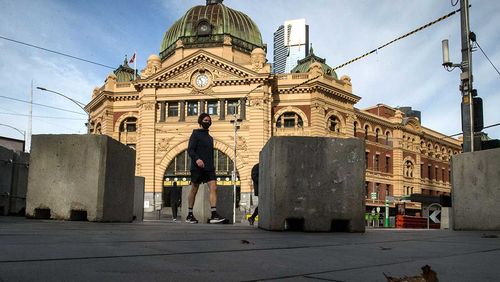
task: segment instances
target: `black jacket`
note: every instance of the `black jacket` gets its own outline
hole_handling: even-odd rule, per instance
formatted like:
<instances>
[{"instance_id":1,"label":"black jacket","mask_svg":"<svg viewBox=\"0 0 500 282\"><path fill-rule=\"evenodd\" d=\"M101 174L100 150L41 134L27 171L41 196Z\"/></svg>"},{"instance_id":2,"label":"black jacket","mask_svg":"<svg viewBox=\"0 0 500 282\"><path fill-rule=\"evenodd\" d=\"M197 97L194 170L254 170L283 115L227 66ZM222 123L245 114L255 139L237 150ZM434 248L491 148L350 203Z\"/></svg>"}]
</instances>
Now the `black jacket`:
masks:
<instances>
[{"instance_id":1,"label":"black jacket","mask_svg":"<svg viewBox=\"0 0 500 282\"><path fill-rule=\"evenodd\" d=\"M191 159L191 170L200 169L196 164L196 160L201 159L204 163L205 166L203 170L208 171L215 171L214 160L214 153L213 138L209 135L209 131L205 129L195 129L192 134L189 140L188 153Z\"/></svg>"}]
</instances>

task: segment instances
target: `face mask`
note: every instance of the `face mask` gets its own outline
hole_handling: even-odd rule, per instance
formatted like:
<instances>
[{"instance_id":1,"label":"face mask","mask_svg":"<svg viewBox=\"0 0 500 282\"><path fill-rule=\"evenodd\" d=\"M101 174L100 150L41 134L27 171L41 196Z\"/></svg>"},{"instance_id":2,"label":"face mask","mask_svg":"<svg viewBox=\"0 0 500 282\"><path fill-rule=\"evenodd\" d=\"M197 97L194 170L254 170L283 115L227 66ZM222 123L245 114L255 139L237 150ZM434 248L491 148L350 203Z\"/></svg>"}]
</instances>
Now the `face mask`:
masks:
<instances>
[{"instance_id":1,"label":"face mask","mask_svg":"<svg viewBox=\"0 0 500 282\"><path fill-rule=\"evenodd\" d=\"M202 122L202 124L201 124L203 129L208 129L211 125L211 121L207 121L209 122Z\"/></svg>"}]
</instances>

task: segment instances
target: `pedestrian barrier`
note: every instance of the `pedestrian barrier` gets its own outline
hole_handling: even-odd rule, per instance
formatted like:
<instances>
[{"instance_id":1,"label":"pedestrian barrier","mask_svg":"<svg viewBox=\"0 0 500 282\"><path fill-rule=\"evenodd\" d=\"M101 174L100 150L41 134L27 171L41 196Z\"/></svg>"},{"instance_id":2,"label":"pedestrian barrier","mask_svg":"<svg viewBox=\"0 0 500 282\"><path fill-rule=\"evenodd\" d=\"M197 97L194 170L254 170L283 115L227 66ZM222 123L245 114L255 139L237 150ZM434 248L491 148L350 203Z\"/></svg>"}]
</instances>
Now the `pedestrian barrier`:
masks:
<instances>
[{"instance_id":1,"label":"pedestrian barrier","mask_svg":"<svg viewBox=\"0 0 500 282\"><path fill-rule=\"evenodd\" d=\"M411 216L401 215L397 215L396 218L396 228L405 228L426 229L427 227L427 218L421 217ZM440 224L436 223L430 223L430 228L434 229L438 229L440 228Z\"/></svg>"}]
</instances>

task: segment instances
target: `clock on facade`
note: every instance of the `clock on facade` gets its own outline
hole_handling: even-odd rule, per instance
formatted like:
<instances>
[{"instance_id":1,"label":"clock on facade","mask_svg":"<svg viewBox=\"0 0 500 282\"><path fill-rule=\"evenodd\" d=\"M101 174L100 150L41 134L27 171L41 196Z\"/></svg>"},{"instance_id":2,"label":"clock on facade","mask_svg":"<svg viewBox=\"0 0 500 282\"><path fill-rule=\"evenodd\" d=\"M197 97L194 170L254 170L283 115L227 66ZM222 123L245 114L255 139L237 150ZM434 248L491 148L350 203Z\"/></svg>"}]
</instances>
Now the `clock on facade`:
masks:
<instances>
[{"instance_id":1,"label":"clock on facade","mask_svg":"<svg viewBox=\"0 0 500 282\"><path fill-rule=\"evenodd\" d=\"M209 77L204 73L199 73L195 78L195 85L199 88L203 88L207 87L210 81L209 82Z\"/></svg>"}]
</instances>

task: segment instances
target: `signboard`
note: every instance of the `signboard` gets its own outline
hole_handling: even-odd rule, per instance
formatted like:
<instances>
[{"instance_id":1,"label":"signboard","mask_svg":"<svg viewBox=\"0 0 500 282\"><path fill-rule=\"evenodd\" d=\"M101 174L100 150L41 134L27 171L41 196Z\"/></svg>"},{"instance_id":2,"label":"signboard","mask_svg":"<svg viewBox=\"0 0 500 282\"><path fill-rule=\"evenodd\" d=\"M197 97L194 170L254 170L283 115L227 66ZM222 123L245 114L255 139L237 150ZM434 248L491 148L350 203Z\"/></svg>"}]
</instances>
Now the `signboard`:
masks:
<instances>
[{"instance_id":1,"label":"signboard","mask_svg":"<svg viewBox=\"0 0 500 282\"><path fill-rule=\"evenodd\" d=\"M435 210L431 213L433 214L430 214L429 218L435 223L440 223L440 221L438 217L441 212L441 210Z\"/></svg>"},{"instance_id":2,"label":"signboard","mask_svg":"<svg viewBox=\"0 0 500 282\"><path fill-rule=\"evenodd\" d=\"M377 199L377 193L375 192L371 192L371 199L373 200Z\"/></svg>"}]
</instances>

